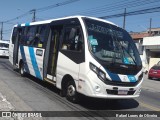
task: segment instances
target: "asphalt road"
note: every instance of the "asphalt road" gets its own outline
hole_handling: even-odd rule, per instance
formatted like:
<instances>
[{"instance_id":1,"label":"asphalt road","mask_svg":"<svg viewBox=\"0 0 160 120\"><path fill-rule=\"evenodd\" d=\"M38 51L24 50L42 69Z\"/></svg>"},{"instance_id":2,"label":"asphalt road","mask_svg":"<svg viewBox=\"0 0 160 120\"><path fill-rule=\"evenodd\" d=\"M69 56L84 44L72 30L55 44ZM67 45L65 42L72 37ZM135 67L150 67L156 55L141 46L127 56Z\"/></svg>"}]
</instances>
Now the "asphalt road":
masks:
<instances>
[{"instance_id":1,"label":"asphalt road","mask_svg":"<svg viewBox=\"0 0 160 120\"><path fill-rule=\"evenodd\" d=\"M106 111L132 111L134 114L134 111L160 111L160 81L156 80L148 80L146 75L144 78L144 81L142 89L141 96L140 97L135 99L121 100L117 102L109 100L100 99L96 99L90 98L83 96L81 102L78 104L73 104L68 101L63 97L59 96L59 90L54 87L50 84L41 81L31 76L24 77L23 79L18 72L14 71L8 59L4 58L0 58L0 93L10 102L13 107L13 110L20 111L90 111L95 110L108 112ZM82 115L87 116L89 117L56 117L54 119L66 119L70 120L81 119L88 120L88 119L92 120L107 119L107 120L114 119L116 118L109 118L105 117L104 112L100 113L101 114L99 115L103 117L97 117L94 113L90 112L83 112ZM47 118L43 118L41 119L51 120L54 118L45 117ZM160 118L153 118L149 117L151 118L141 118L144 119L154 119L156 120ZM74 116L74 113L70 113L73 115ZM125 119L129 119L127 118L122 118ZM132 119L136 119L134 118L129 118Z\"/></svg>"}]
</instances>

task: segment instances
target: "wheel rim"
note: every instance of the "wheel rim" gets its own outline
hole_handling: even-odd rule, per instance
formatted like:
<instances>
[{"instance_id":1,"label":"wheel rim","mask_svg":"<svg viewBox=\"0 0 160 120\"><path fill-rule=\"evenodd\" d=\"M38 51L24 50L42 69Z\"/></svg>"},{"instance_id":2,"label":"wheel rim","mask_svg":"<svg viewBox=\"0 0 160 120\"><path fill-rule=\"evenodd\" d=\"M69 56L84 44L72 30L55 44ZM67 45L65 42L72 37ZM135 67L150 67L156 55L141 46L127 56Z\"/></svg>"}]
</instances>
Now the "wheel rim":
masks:
<instances>
[{"instance_id":1,"label":"wheel rim","mask_svg":"<svg viewBox=\"0 0 160 120\"><path fill-rule=\"evenodd\" d=\"M67 91L67 95L70 96L74 96L75 95L75 91L76 91L74 86L73 85L69 85Z\"/></svg>"}]
</instances>

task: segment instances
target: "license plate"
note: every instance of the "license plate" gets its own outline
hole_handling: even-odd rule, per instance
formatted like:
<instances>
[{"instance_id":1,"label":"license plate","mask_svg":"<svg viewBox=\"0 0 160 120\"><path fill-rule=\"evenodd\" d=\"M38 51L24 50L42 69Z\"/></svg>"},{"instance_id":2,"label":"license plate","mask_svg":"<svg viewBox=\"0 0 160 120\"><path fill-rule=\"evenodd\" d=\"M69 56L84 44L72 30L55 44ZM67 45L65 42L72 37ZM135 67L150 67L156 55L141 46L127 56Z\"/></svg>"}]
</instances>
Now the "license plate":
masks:
<instances>
[{"instance_id":1,"label":"license plate","mask_svg":"<svg viewBox=\"0 0 160 120\"><path fill-rule=\"evenodd\" d=\"M127 95L128 91L126 90L118 90L118 95Z\"/></svg>"}]
</instances>

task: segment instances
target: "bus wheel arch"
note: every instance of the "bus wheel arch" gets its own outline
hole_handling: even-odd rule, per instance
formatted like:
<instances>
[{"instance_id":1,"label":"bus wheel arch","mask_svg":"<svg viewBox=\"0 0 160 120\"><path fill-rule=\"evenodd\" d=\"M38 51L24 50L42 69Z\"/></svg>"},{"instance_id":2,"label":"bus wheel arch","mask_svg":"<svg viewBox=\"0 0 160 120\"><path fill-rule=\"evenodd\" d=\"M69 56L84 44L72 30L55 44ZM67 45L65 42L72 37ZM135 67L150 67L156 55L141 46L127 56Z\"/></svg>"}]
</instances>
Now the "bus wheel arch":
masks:
<instances>
[{"instance_id":1,"label":"bus wheel arch","mask_svg":"<svg viewBox=\"0 0 160 120\"><path fill-rule=\"evenodd\" d=\"M61 92L61 96L65 96L67 100L72 101L70 102L77 103L78 101L78 95L75 82L72 76L68 75L65 75L62 80L61 88L62 88Z\"/></svg>"}]
</instances>

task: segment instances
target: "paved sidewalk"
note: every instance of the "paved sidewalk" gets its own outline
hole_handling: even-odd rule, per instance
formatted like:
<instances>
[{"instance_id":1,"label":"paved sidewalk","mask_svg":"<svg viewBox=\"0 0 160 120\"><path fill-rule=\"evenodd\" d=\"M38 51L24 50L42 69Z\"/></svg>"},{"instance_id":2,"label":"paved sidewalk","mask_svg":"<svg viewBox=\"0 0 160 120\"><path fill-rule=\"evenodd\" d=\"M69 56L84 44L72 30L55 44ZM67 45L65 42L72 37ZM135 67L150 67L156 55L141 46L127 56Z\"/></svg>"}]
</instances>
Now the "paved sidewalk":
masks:
<instances>
[{"instance_id":1,"label":"paved sidewalk","mask_svg":"<svg viewBox=\"0 0 160 120\"><path fill-rule=\"evenodd\" d=\"M11 104L11 103L6 100L5 96L3 96L0 92L0 111L9 111L14 110L14 108Z\"/></svg>"},{"instance_id":2,"label":"paved sidewalk","mask_svg":"<svg viewBox=\"0 0 160 120\"><path fill-rule=\"evenodd\" d=\"M142 85L142 89L144 89L155 92L160 92L160 79L159 81L157 80L149 80L147 77L147 75L144 75L144 80ZM15 109L13 105L12 104L12 103L9 102L9 99L8 101L6 95L5 97L5 92L3 92L3 95L0 91L0 111L16 111L16 107ZM0 120L36 120L40 118L20 118L16 117L14 118L0 118ZM13 99L13 96L12 97Z\"/></svg>"},{"instance_id":3,"label":"paved sidewalk","mask_svg":"<svg viewBox=\"0 0 160 120\"><path fill-rule=\"evenodd\" d=\"M2 93L0 93L0 111L13 111L14 109L14 108L9 101L7 101L5 96L2 95ZM17 118L9 118L5 117L7 118L2 117L1 119L0 117L0 120L17 120Z\"/></svg>"},{"instance_id":4,"label":"paved sidewalk","mask_svg":"<svg viewBox=\"0 0 160 120\"><path fill-rule=\"evenodd\" d=\"M16 110L13 106L6 98L4 95L3 96L1 92L0 94L0 111L5 112L16 111ZM19 117L16 116L12 118L10 117L0 117L0 120L42 120L42 118L30 118L24 117L24 118L17 116ZM1 112L0 114L2 114Z\"/></svg>"}]
</instances>

